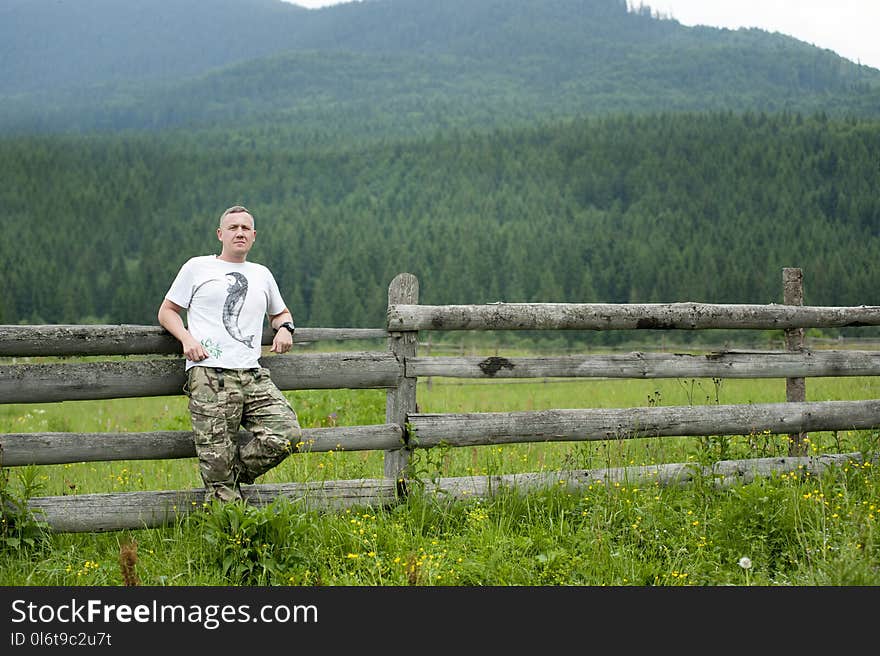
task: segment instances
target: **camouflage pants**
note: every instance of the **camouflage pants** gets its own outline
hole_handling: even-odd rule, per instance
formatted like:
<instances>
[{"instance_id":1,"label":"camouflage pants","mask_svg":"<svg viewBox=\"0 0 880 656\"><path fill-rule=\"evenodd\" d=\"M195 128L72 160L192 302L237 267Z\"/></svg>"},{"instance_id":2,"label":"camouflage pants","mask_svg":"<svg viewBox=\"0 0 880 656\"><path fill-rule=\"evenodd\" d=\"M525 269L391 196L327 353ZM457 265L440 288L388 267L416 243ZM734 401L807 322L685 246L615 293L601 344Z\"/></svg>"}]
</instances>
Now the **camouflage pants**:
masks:
<instances>
[{"instance_id":1,"label":"camouflage pants","mask_svg":"<svg viewBox=\"0 0 880 656\"><path fill-rule=\"evenodd\" d=\"M189 399L189 407L200 473L206 489L206 502L216 499L227 501L241 499L240 483L253 483L256 478L278 464L298 448L302 434L297 415L287 400L271 380L268 369L222 369L194 366L188 372L185 391ZM244 427L250 434L239 430Z\"/></svg>"}]
</instances>

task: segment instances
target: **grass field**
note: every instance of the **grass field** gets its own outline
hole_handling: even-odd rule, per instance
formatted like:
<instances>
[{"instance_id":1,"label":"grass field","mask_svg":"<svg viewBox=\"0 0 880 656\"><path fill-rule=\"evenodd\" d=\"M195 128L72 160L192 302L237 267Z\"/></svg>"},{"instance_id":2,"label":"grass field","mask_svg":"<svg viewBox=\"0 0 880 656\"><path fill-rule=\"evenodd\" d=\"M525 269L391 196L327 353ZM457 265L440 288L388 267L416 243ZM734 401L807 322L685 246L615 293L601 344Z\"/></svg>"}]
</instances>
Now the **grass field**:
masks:
<instances>
[{"instance_id":1,"label":"grass field","mask_svg":"<svg viewBox=\"0 0 880 656\"><path fill-rule=\"evenodd\" d=\"M874 466L853 463L819 477L781 476L721 491L699 482L684 488L597 486L580 495L557 490L452 503L417 495L390 510L354 509L330 513L307 512L281 500L267 507L215 506L166 528L101 534L30 534L30 544L6 524L0 546L0 585L122 585L126 575L146 585L880 585L880 546L875 535L880 503L880 482ZM777 402L785 401L785 380L517 380L481 382L434 378L420 382L417 394L421 413ZM455 476L548 471L784 455L788 448L786 436L763 435L636 439L616 442L525 444L416 451L413 465L420 476ZM14 497L201 487L194 458L170 461L126 461L5 469L4 495ZM0 429L4 432L189 430L185 397L0 406ZM287 393L305 427L384 423L385 390L324 390ZM259 483L382 477L383 453L368 452L297 453L262 478ZM880 399L880 380L873 378L819 378L807 380L807 400ZM877 452L877 430L810 434L810 453ZM136 542L135 564L123 575L119 550Z\"/></svg>"}]
</instances>

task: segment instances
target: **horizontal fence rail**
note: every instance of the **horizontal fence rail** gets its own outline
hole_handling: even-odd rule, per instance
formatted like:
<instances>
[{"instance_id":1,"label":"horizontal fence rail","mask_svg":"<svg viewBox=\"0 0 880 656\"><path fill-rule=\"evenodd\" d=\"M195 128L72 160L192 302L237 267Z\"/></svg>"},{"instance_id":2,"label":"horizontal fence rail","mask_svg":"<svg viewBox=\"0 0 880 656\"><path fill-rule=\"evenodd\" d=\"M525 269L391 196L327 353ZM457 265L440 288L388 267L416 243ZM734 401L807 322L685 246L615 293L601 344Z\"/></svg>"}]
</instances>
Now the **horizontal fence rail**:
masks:
<instances>
[{"instance_id":1,"label":"horizontal fence rail","mask_svg":"<svg viewBox=\"0 0 880 656\"><path fill-rule=\"evenodd\" d=\"M862 453L828 454L811 457L772 457L741 460L723 460L704 466L693 463L676 463L608 468L452 478L441 478L436 482L426 483L426 490L445 498L464 499L489 496L503 490L514 491L562 488L575 493L594 485L609 484L681 486L700 479L717 488L725 488L738 483L748 483L770 475L795 472L799 474L818 475L834 467L844 467L853 463L865 463L864 454ZM873 465L878 459L872 458Z\"/></svg>"},{"instance_id":2,"label":"horizontal fence rail","mask_svg":"<svg viewBox=\"0 0 880 656\"><path fill-rule=\"evenodd\" d=\"M80 462L174 459L196 457L192 431L175 431L127 432L117 433L76 433L56 432L0 434L0 465L7 466L62 464ZM298 453L340 451L388 450L401 448L404 444L404 430L396 423L358 426L304 428L301 443L297 448ZM249 433L241 429L238 440L245 442L249 440Z\"/></svg>"},{"instance_id":3,"label":"horizontal fence rail","mask_svg":"<svg viewBox=\"0 0 880 656\"><path fill-rule=\"evenodd\" d=\"M387 450L402 448L407 437L409 448L431 448L443 445L454 447L531 442L616 440L670 436L741 435L769 433L782 434L793 432L870 429L880 425L880 400L862 401L828 401L820 402L624 408L562 409L535 411L473 413L415 413L408 416L408 437L398 424L388 424L304 429L300 452ZM187 458L196 456L191 431L154 431L123 433L13 433L0 435L0 464L8 466L58 464L92 461L140 460ZM240 431L244 440L248 432Z\"/></svg>"},{"instance_id":4,"label":"horizontal fence rail","mask_svg":"<svg viewBox=\"0 0 880 656\"><path fill-rule=\"evenodd\" d=\"M30 500L29 506L40 520L45 522L53 532L65 533L110 531L132 529L155 528L172 524L179 519L204 508L204 489L173 491L151 491L120 493L104 493L34 498ZM331 480L316 482L254 485L242 487L243 497L250 503L262 506L280 496L316 509L342 509L355 506L378 507L393 504L397 499L396 489L392 480Z\"/></svg>"},{"instance_id":5,"label":"horizontal fence rail","mask_svg":"<svg viewBox=\"0 0 880 656\"><path fill-rule=\"evenodd\" d=\"M784 305L710 304L686 302L682 303L621 304L505 303L497 303L478 305L424 305L404 304L390 305L387 311L387 326L393 331L448 330L595 330L674 329L688 330L711 329L777 329L851 327L880 325L880 306L832 307Z\"/></svg>"},{"instance_id":6,"label":"horizontal fence rail","mask_svg":"<svg viewBox=\"0 0 880 656\"><path fill-rule=\"evenodd\" d=\"M153 360L109 361L74 363L0 365L0 403L26 403L181 395L186 378L183 358ZM396 386L404 368L390 352L332 352L275 355L261 359L261 364L269 370L273 381L281 390L391 388Z\"/></svg>"},{"instance_id":7,"label":"horizontal fence rail","mask_svg":"<svg viewBox=\"0 0 880 656\"><path fill-rule=\"evenodd\" d=\"M22 357L27 356L149 355L181 353L180 343L160 326L123 325L36 325L32 326L0 325L0 356ZM385 329L337 328L297 328L294 337L294 343L305 343L335 340L369 340L389 337ZM271 345L275 333L267 327L262 334L261 345Z\"/></svg>"},{"instance_id":8,"label":"horizontal fence rail","mask_svg":"<svg viewBox=\"0 0 880 656\"><path fill-rule=\"evenodd\" d=\"M409 416L411 444L424 448L446 445L458 447L466 446L528 442L611 440L667 436L745 435L767 432L778 434L824 430L870 429L880 425L880 400L863 401L826 401L822 402L650 407L614 409L563 409L532 411L443 414L417 413Z\"/></svg>"},{"instance_id":9,"label":"horizontal fence rail","mask_svg":"<svg viewBox=\"0 0 880 656\"><path fill-rule=\"evenodd\" d=\"M727 351L702 354L634 353L606 355L579 355L540 357L466 357L444 356L410 358L405 361L406 377L510 378L577 377L630 378L775 378L802 376L817 377L872 376L880 375L880 351Z\"/></svg>"}]
</instances>

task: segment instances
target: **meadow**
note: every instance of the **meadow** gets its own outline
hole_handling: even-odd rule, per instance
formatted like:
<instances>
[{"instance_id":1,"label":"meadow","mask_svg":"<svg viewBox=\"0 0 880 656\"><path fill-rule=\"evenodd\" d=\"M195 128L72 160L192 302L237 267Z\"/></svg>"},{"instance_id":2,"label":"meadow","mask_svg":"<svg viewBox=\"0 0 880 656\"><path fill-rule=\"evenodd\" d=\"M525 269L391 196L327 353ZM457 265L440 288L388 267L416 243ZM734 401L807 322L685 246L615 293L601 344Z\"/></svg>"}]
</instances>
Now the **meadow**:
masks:
<instances>
[{"instance_id":1,"label":"meadow","mask_svg":"<svg viewBox=\"0 0 880 656\"><path fill-rule=\"evenodd\" d=\"M388 509L356 508L332 512L307 511L283 499L262 507L233 504L211 506L166 528L91 534L51 534L29 525L4 522L0 552L0 585L101 586L138 585L455 586L561 585L565 586L880 585L880 548L876 530L880 505L880 478L869 458L815 476L787 474L719 490L701 479L685 486L598 484L578 494L556 489L452 502L418 493ZM421 413L776 402L785 401L785 381L721 379L465 381L458 379L420 379L417 395ZM679 462L710 463L718 460L787 455L788 439L785 435L756 434L677 438L644 438L610 442L572 442L416 450L412 473L418 478L584 469ZM195 459L161 461L125 461L1 469L3 498L201 487ZM187 430L190 425L184 396L0 406L0 428L3 432ZM286 392L304 427L384 423L385 390L312 390ZM382 477L382 452L332 452L295 454L257 483ZM873 378L819 378L807 380L807 400L878 399L880 380ZM877 453L880 434L875 430L809 434L809 453Z\"/></svg>"}]
</instances>

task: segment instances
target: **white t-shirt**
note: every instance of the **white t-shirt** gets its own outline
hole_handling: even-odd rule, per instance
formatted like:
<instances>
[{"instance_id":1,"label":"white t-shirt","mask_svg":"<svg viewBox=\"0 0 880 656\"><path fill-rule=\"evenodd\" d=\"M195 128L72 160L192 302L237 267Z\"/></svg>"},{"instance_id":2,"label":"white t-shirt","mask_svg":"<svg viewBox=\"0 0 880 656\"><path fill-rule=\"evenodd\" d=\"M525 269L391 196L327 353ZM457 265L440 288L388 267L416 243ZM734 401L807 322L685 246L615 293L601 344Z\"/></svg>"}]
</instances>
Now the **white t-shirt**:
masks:
<instances>
[{"instance_id":1,"label":"white t-shirt","mask_svg":"<svg viewBox=\"0 0 880 656\"><path fill-rule=\"evenodd\" d=\"M194 365L235 369L259 368L262 335L265 316L278 314L286 308L273 274L265 266L252 262L234 263L224 261L213 255L192 257L181 268L166 295L167 299L187 310L187 328L209 354L208 358L197 363L186 359L186 371Z\"/></svg>"}]
</instances>

